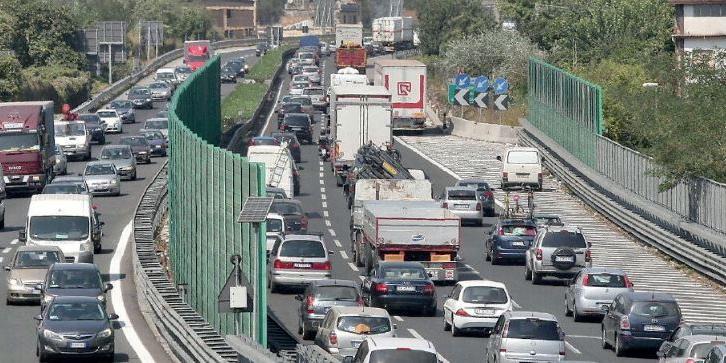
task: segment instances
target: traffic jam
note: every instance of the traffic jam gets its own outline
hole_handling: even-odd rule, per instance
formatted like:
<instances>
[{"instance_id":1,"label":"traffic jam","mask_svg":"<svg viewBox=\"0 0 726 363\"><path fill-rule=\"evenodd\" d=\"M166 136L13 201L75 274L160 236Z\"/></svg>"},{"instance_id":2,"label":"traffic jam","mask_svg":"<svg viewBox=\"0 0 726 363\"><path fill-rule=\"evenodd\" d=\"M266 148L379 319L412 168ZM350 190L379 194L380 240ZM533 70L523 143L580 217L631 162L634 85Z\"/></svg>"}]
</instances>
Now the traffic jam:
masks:
<instances>
[{"instance_id":1,"label":"traffic jam","mask_svg":"<svg viewBox=\"0 0 726 363\"><path fill-rule=\"evenodd\" d=\"M418 61L373 56L372 46L347 24L329 45L315 36L302 37L298 51L287 64L288 78L275 106L276 118L266 134L249 139L247 157L267 165L268 196L275 196L267 220L267 282L271 301L280 303L280 311L288 311L287 327L296 331L305 344L313 344L347 362L391 361L402 362L447 362L431 341L414 332L398 329L403 317L428 317L427 330L439 328L455 337L488 336L478 354L487 362L529 362L574 361L581 352L567 341L567 333L553 312L521 309L503 282L461 276L463 235L467 229L485 226L479 257L489 265L520 265L522 280L535 285L554 283L566 286L561 310L575 322L599 323L601 333L591 339L618 357L629 356L672 362L695 362L726 342L726 323L684 323L678 301L666 291L636 290L629 276L621 269L593 264L591 243L578 225L564 224L556 214L537 212L533 195L544 188L542 157L536 148L508 146L497 159L501 162L500 181L507 198L503 207L496 204L493 187L483 178L460 179L437 194L424 170L406 168L394 143L394 133L420 133L428 127L424 110L426 66ZM311 195L314 179L302 185L302 162L315 174L319 163L321 195ZM328 216L327 207L340 200L347 208L345 217ZM347 263L355 278L346 278L338 273L349 268L333 262L338 252ZM322 202L325 226L311 227L311 215L319 217ZM336 189L330 190L324 176L333 175ZM341 244L341 229L349 234L349 245ZM325 65L335 63L334 71L326 75ZM330 224L334 219L349 221L342 225ZM303 198L318 205L303 204Z\"/></svg>"}]
</instances>

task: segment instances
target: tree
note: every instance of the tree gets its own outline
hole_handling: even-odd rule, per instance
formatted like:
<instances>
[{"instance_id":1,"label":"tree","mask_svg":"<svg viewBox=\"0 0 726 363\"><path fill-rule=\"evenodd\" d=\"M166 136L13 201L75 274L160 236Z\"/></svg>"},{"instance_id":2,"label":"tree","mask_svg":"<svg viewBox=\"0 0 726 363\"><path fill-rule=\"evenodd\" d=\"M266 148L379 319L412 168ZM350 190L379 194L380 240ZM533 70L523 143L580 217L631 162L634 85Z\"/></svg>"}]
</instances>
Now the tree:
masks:
<instances>
[{"instance_id":1,"label":"tree","mask_svg":"<svg viewBox=\"0 0 726 363\"><path fill-rule=\"evenodd\" d=\"M450 40L481 32L487 29L494 29L496 24L490 12L483 7L481 1L473 0L431 0L420 4L422 8L418 9L419 19L418 30L421 43L420 47L424 53L436 55L441 52L441 47Z\"/></svg>"},{"instance_id":2,"label":"tree","mask_svg":"<svg viewBox=\"0 0 726 363\"><path fill-rule=\"evenodd\" d=\"M284 14L284 6L287 0L266 0L262 1L257 1L257 19L259 24L269 25L277 23L282 15Z\"/></svg>"},{"instance_id":3,"label":"tree","mask_svg":"<svg viewBox=\"0 0 726 363\"><path fill-rule=\"evenodd\" d=\"M213 27L210 16L205 9L198 7L190 7L183 7L178 17L171 24L172 34L180 39L207 39Z\"/></svg>"},{"instance_id":4,"label":"tree","mask_svg":"<svg viewBox=\"0 0 726 363\"><path fill-rule=\"evenodd\" d=\"M21 66L17 59L12 55L8 54L6 55L0 56L0 101L6 102L14 100L20 90L22 82L21 71Z\"/></svg>"}]
</instances>

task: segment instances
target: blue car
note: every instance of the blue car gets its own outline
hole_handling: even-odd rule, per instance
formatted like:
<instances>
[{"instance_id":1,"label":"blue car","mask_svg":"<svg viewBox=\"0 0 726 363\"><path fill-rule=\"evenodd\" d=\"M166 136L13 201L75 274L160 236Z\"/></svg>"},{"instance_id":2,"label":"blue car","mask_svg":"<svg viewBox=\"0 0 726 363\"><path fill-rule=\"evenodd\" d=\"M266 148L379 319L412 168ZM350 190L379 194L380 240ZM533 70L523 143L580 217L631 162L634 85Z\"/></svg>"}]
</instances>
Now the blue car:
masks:
<instances>
[{"instance_id":1,"label":"blue car","mask_svg":"<svg viewBox=\"0 0 726 363\"><path fill-rule=\"evenodd\" d=\"M491 265L496 265L505 260L525 261L527 251L533 242L537 232L537 225L532 220L516 219L503 219L498 222L490 232L489 238L485 238L485 244L484 249L487 261L491 261Z\"/></svg>"}]
</instances>

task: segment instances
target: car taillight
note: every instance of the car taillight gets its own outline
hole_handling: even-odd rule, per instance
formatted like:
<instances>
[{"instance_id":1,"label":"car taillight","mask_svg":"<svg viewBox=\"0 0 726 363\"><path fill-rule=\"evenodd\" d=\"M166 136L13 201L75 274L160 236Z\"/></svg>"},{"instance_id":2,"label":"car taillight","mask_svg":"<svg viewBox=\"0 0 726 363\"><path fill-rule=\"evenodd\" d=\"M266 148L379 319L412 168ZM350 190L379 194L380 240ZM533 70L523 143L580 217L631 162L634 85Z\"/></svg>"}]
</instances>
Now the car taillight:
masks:
<instances>
[{"instance_id":1,"label":"car taillight","mask_svg":"<svg viewBox=\"0 0 726 363\"><path fill-rule=\"evenodd\" d=\"M303 216L300 221L302 228L303 228L307 229L308 225L308 218L305 216Z\"/></svg>"},{"instance_id":2,"label":"car taillight","mask_svg":"<svg viewBox=\"0 0 726 363\"><path fill-rule=\"evenodd\" d=\"M428 284L423 287L423 293L427 295L433 295L434 291L434 287L433 284Z\"/></svg>"},{"instance_id":3,"label":"car taillight","mask_svg":"<svg viewBox=\"0 0 726 363\"><path fill-rule=\"evenodd\" d=\"M445 210L446 209L448 208L448 204L447 202L443 202L442 206Z\"/></svg>"},{"instance_id":4,"label":"car taillight","mask_svg":"<svg viewBox=\"0 0 726 363\"><path fill-rule=\"evenodd\" d=\"M306 309L307 313L311 314L315 312L314 308L314 302L315 300L313 296L312 295L308 295L306 299L306 304L307 308Z\"/></svg>"},{"instance_id":5,"label":"car taillight","mask_svg":"<svg viewBox=\"0 0 726 363\"><path fill-rule=\"evenodd\" d=\"M585 253L585 261L587 262L591 262L591 250L587 249Z\"/></svg>"},{"instance_id":6,"label":"car taillight","mask_svg":"<svg viewBox=\"0 0 726 363\"><path fill-rule=\"evenodd\" d=\"M481 211L482 208L480 203L476 203L476 209L477 211Z\"/></svg>"},{"instance_id":7,"label":"car taillight","mask_svg":"<svg viewBox=\"0 0 726 363\"><path fill-rule=\"evenodd\" d=\"M685 362L686 363L695 363L697 362L693 359L692 358L688 358Z\"/></svg>"},{"instance_id":8,"label":"car taillight","mask_svg":"<svg viewBox=\"0 0 726 363\"><path fill-rule=\"evenodd\" d=\"M564 356L566 355L566 352L565 351L561 351L560 350L559 355Z\"/></svg>"},{"instance_id":9,"label":"car taillight","mask_svg":"<svg viewBox=\"0 0 726 363\"><path fill-rule=\"evenodd\" d=\"M504 229L500 227L498 230L497 234L501 236L504 236L505 234L504 230L502 230Z\"/></svg>"},{"instance_id":10,"label":"car taillight","mask_svg":"<svg viewBox=\"0 0 726 363\"><path fill-rule=\"evenodd\" d=\"M290 269L294 266L292 262L285 262L278 259L275 259L273 263L273 267L276 269Z\"/></svg>"},{"instance_id":11,"label":"car taillight","mask_svg":"<svg viewBox=\"0 0 726 363\"><path fill-rule=\"evenodd\" d=\"M499 352L504 353L508 352L507 351L507 349L505 348L501 348L500 347Z\"/></svg>"},{"instance_id":12,"label":"car taillight","mask_svg":"<svg viewBox=\"0 0 726 363\"><path fill-rule=\"evenodd\" d=\"M297 149L301 146L298 144L293 144L289 146L294 149Z\"/></svg>"},{"instance_id":13,"label":"car taillight","mask_svg":"<svg viewBox=\"0 0 726 363\"><path fill-rule=\"evenodd\" d=\"M338 343L337 336L334 332L330 332L328 336L329 342L332 345L337 345Z\"/></svg>"},{"instance_id":14,"label":"car taillight","mask_svg":"<svg viewBox=\"0 0 726 363\"><path fill-rule=\"evenodd\" d=\"M634 286L634 285L627 275L624 276L625 287L628 288L633 288Z\"/></svg>"},{"instance_id":15,"label":"car taillight","mask_svg":"<svg viewBox=\"0 0 726 363\"><path fill-rule=\"evenodd\" d=\"M619 323L620 327L620 329L625 330L629 330L631 327L628 316L622 316Z\"/></svg>"},{"instance_id":16,"label":"car taillight","mask_svg":"<svg viewBox=\"0 0 726 363\"><path fill-rule=\"evenodd\" d=\"M376 283L374 287L375 292L382 294L388 293L388 286L384 283Z\"/></svg>"},{"instance_id":17,"label":"car taillight","mask_svg":"<svg viewBox=\"0 0 726 363\"><path fill-rule=\"evenodd\" d=\"M468 317L471 315L466 312L466 311L462 309L458 309L455 313L455 315L464 317Z\"/></svg>"},{"instance_id":18,"label":"car taillight","mask_svg":"<svg viewBox=\"0 0 726 363\"><path fill-rule=\"evenodd\" d=\"M443 269L455 269L457 267L456 264L457 263L443 263L442 266Z\"/></svg>"},{"instance_id":19,"label":"car taillight","mask_svg":"<svg viewBox=\"0 0 726 363\"><path fill-rule=\"evenodd\" d=\"M536 254L536 258L539 262L540 261L543 259L543 250L541 248L537 248L535 254Z\"/></svg>"},{"instance_id":20,"label":"car taillight","mask_svg":"<svg viewBox=\"0 0 726 363\"><path fill-rule=\"evenodd\" d=\"M326 261L322 263L313 263L311 264L311 268L315 270L323 270L330 271L332 268L330 261Z\"/></svg>"},{"instance_id":21,"label":"car taillight","mask_svg":"<svg viewBox=\"0 0 726 363\"><path fill-rule=\"evenodd\" d=\"M586 275L585 275L582 281L582 285L585 286L589 286L590 275L588 274Z\"/></svg>"}]
</instances>

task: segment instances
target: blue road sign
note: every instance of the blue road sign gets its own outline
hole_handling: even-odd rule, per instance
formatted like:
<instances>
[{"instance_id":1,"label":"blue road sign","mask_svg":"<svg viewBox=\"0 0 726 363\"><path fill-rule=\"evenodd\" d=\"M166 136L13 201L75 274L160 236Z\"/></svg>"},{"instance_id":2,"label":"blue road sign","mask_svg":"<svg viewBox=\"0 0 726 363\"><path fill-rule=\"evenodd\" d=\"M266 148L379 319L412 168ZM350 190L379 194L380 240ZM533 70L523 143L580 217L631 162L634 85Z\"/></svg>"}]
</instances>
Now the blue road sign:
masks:
<instances>
[{"instance_id":1,"label":"blue road sign","mask_svg":"<svg viewBox=\"0 0 726 363\"><path fill-rule=\"evenodd\" d=\"M489 87L489 81L488 77L484 76L480 76L475 78L475 82L474 86L477 92L482 93L487 92L487 91Z\"/></svg>"},{"instance_id":2,"label":"blue road sign","mask_svg":"<svg viewBox=\"0 0 726 363\"><path fill-rule=\"evenodd\" d=\"M501 77L497 77L494 81L493 86L494 91L496 95L505 94L508 92L509 88L509 84L507 80L505 78Z\"/></svg>"},{"instance_id":3,"label":"blue road sign","mask_svg":"<svg viewBox=\"0 0 726 363\"><path fill-rule=\"evenodd\" d=\"M456 76L455 82L458 89L462 89L467 88L469 87L470 79L469 75L467 74L460 74Z\"/></svg>"}]
</instances>

